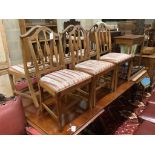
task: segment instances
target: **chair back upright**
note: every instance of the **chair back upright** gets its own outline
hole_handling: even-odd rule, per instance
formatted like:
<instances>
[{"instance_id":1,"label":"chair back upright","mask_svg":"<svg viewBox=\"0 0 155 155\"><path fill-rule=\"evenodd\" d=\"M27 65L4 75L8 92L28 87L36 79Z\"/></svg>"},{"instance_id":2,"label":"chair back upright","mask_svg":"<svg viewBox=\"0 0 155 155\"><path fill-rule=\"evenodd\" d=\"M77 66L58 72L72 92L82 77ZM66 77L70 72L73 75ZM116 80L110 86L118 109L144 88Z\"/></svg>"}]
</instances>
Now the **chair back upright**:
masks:
<instances>
[{"instance_id":1,"label":"chair back upright","mask_svg":"<svg viewBox=\"0 0 155 155\"><path fill-rule=\"evenodd\" d=\"M97 50L96 39L95 34L96 36L96 32L98 28L98 24L96 24L92 26L89 31L89 45L90 51L93 51L94 52L93 56L97 56Z\"/></svg>"},{"instance_id":2,"label":"chair back upright","mask_svg":"<svg viewBox=\"0 0 155 155\"><path fill-rule=\"evenodd\" d=\"M30 51L29 53L30 48L28 47L28 43L26 38L34 34L37 29L41 27L40 25L37 25L33 27L25 33L21 35L20 35L22 50L22 55L23 61L24 69L27 69L32 68L33 64L32 63L32 57L30 55Z\"/></svg>"},{"instance_id":3,"label":"chair back upright","mask_svg":"<svg viewBox=\"0 0 155 155\"><path fill-rule=\"evenodd\" d=\"M69 33L74 29L74 25L70 25L66 27L61 34L62 45L63 47L63 51L65 62L65 64L70 64L71 62L71 53L69 49Z\"/></svg>"},{"instance_id":4,"label":"chair back upright","mask_svg":"<svg viewBox=\"0 0 155 155\"><path fill-rule=\"evenodd\" d=\"M74 69L76 64L84 61L89 59L90 58L89 43L89 36L88 38L89 33L86 31L85 31L83 27L79 25L78 25L73 28L73 29L69 34L69 49L71 53L72 62L73 66Z\"/></svg>"},{"instance_id":5,"label":"chair back upright","mask_svg":"<svg viewBox=\"0 0 155 155\"><path fill-rule=\"evenodd\" d=\"M54 71L64 68L64 60L62 50L62 43L59 34L56 33L47 27L43 26L40 26L35 32L35 33L25 38L28 42L28 45L30 49L29 51L32 59L32 65L33 65L35 69L35 73L38 79L40 79L41 76L51 72Z\"/></svg>"}]
</instances>

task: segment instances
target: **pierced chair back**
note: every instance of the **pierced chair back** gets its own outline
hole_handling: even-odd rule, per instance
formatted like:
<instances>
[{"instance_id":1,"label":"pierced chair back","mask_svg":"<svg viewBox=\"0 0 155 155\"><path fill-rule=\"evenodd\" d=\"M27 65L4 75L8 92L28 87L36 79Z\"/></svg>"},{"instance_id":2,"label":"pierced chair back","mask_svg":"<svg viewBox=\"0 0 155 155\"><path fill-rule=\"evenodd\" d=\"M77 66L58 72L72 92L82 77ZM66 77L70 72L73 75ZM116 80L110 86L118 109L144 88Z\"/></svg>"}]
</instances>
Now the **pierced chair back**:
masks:
<instances>
[{"instance_id":1,"label":"pierced chair back","mask_svg":"<svg viewBox=\"0 0 155 155\"><path fill-rule=\"evenodd\" d=\"M89 39L88 37L89 33L84 30L82 26L79 25L75 26L73 30L69 33L69 49L71 53L72 62L73 66L74 69L76 64L84 61L89 59L90 57L90 52L88 47L89 45Z\"/></svg>"},{"instance_id":2,"label":"pierced chair back","mask_svg":"<svg viewBox=\"0 0 155 155\"><path fill-rule=\"evenodd\" d=\"M109 28L103 23L101 23L95 31L94 34L95 32L95 34L97 49L98 52L96 53L98 54L97 57L98 58L102 55L108 53L106 52L111 52L112 47L110 46L112 46L111 43L111 33Z\"/></svg>"},{"instance_id":3,"label":"pierced chair back","mask_svg":"<svg viewBox=\"0 0 155 155\"><path fill-rule=\"evenodd\" d=\"M50 29L44 26L43 26L39 28L38 28L36 32L31 36L27 38L28 40L29 45L30 49L30 53L32 58L32 64L34 65L36 74L38 79L40 79L42 75L44 75L53 71L59 70L63 68L64 66L64 60L62 50L62 44L60 38L61 37Z\"/></svg>"}]
</instances>

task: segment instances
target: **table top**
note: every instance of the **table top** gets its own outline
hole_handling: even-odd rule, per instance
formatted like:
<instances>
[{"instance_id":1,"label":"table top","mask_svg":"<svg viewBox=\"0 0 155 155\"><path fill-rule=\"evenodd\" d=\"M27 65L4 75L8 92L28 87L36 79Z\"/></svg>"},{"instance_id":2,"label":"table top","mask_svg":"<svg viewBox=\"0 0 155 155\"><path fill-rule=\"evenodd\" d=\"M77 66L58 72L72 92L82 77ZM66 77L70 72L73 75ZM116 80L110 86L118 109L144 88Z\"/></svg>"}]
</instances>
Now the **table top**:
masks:
<instances>
[{"instance_id":1,"label":"table top","mask_svg":"<svg viewBox=\"0 0 155 155\"><path fill-rule=\"evenodd\" d=\"M130 35L126 35L114 37L114 39L137 39L145 37L143 36L145 35L140 35L128 34Z\"/></svg>"},{"instance_id":2,"label":"table top","mask_svg":"<svg viewBox=\"0 0 155 155\"><path fill-rule=\"evenodd\" d=\"M155 54L150 55L146 55L142 54L142 57L145 58L150 58L155 59Z\"/></svg>"}]
</instances>

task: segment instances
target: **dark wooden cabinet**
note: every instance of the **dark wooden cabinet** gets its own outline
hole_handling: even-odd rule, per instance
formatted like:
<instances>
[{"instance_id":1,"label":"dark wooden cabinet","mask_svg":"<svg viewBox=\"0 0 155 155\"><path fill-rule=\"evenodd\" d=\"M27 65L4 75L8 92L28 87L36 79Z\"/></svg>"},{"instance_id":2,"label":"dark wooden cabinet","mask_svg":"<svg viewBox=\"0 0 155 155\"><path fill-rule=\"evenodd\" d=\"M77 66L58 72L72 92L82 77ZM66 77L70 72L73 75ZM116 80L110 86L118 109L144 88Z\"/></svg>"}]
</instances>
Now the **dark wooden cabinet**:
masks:
<instances>
[{"instance_id":1,"label":"dark wooden cabinet","mask_svg":"<svg viewBox=\"0 0 155 155\"><path fill-rule=\"evenodd\" d=\"M19 19L19 23L21 34L22 34L24 33L32 27L36 25L46 26L53 30L55 32L57 32L57 20L55 19Z\"/></svg>"}]
</instances>

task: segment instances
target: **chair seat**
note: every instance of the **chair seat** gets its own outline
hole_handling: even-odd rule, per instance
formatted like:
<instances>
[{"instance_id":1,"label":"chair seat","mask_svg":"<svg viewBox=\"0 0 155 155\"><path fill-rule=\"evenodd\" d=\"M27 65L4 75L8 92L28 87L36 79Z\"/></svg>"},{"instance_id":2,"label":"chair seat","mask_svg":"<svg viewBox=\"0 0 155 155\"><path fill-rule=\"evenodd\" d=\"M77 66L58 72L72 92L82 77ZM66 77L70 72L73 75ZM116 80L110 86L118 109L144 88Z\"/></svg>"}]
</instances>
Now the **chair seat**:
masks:
<instances>
[{"instance_id":1,"label":"chair seat","mask_svg":"<svg viewBox=\"0 0 155 155\"><path fill-rule=\"evenodd\" d=\"M100 61L96 60L88 60L86 61L85 61L81 63L80 63L75 66L77 70L78 69L81 70L93 75L96 75L104 71L110 70L109 69L114 67L114 64L109 62Z\"/></svg>"},{"instance_id":2,"label":"chair seat","mask_svg":"<svg viewBox=\"0 0 155 155\"><path fill-rule=\"evenodd\" d=\"M106 54L100 57L100 60L102 60L114 63L118 64L128 60L132 58L132 56L128 54L120 53L110 53Z\"/></svg>"},{"instance_id":3,"label":"chair seat","mask_svg":"<svg viewBox=\"0 0 155 155\"><path fill-rule=\"evenodd\" d=\"M14 72L25 75L24 67L23 64L17 64L19 65L14 65L9 67L9 71L12 72Z\"/></svg>"},{"instance_id":4,"label":"chair seat","mask_svg":"<svg viewBox=\"0 0 155 155\"><path fill-rule=\"evenodd\" d=\"M47 87L57 93L62 91L73 86L85 81L85 80L89 80L92 76L86 73L78 71L66 69L61 70L57 71L56 71L46 75L41 78L39 82L40 83L42 87Z\"/></svg>"},{"instance_id":5,"label":"chair seat","mask_svg":"<svg viewBox=\"0 0 155 155\"><path fill-rule=\"evenodd\" d=\"M151 121L149 122L155 123L155 104L148 104L147 108L142 112L143 113L139 115L139 119L140 118L144 120Z\"/></svg>"},{"instance_id":6,"label":"chair seat","mask_svg":"<svg viewBox=\"0 0 155 155\"><path fill-rule=\"evenodd\" d=\"M147 121L144 121L137 129L134 133L134 135L154 135L155 133L155 124L152 123Z\"/></svg>"},{"instance_id":7,"label":"chair seat","mask_svg":"<svg viewBox=\"0 0 155 155\"><path fill-rule=\"evenodd\" d=\"M14 72L18 74L25 75L24 65L22 64L17 64L19 65L14 65L9 67L9 72ZM31 67L30 63L28 63L29 71L29 73L34 73L35 72L35 68L33 67ZM42 70L43 68L42 64L41 66L40 64L39 69ZM46 65L44 66L48 68L50 66L48 64L44 64Z\"/></svg>"}]
</instances>

